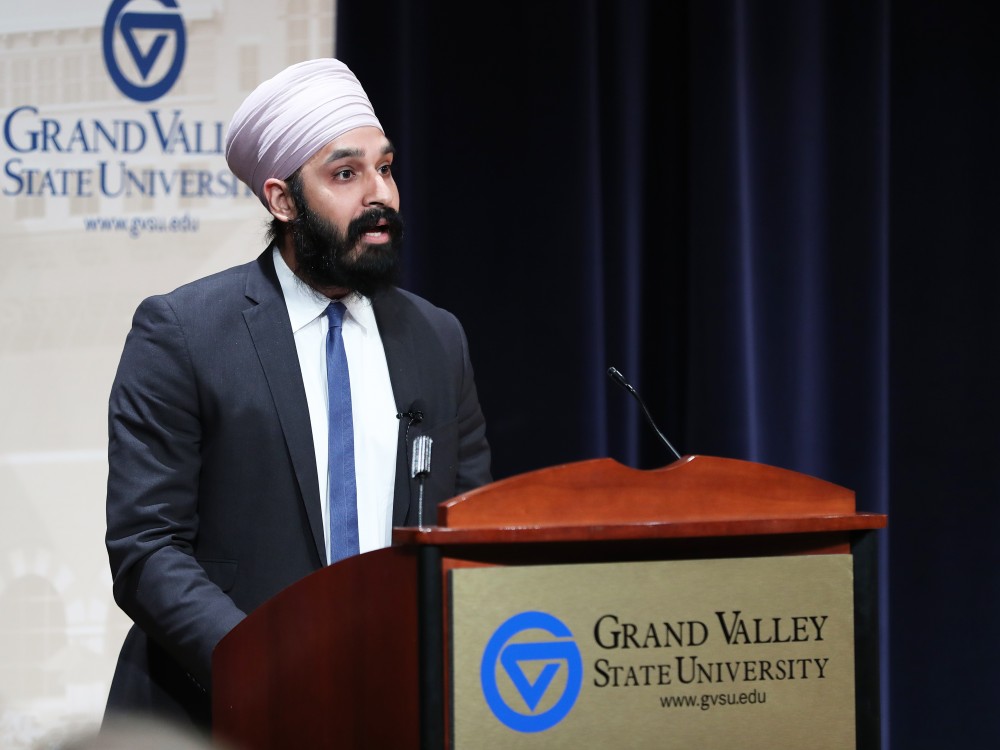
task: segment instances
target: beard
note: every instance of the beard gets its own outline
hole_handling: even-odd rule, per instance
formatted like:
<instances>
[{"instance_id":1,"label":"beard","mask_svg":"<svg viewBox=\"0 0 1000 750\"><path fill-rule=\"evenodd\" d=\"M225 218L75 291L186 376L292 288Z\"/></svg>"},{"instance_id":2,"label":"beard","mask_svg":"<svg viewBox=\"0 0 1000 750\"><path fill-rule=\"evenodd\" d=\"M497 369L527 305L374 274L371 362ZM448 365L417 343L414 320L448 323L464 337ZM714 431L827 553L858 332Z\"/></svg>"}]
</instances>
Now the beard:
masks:
<instances>
[{"instance_id":1,"label":"beard","mask_svg":"<svg viewBox=\"0 0 1000 750\"><path fill-rule=\"evenodd\" d=\"M351 221L344 232L312 211L301 195L296 195L292 192L298 216L290 222L298 275L315 288L341 287L370 298L396 281L399 263L399 250L403 235L402 216L392 208L378 207L369 209ZM379 221L384 219L386 223L381 229L389 234L389 242L371 244L363 241L363 233L375 229Z\"/></svg>"}]
</instances>

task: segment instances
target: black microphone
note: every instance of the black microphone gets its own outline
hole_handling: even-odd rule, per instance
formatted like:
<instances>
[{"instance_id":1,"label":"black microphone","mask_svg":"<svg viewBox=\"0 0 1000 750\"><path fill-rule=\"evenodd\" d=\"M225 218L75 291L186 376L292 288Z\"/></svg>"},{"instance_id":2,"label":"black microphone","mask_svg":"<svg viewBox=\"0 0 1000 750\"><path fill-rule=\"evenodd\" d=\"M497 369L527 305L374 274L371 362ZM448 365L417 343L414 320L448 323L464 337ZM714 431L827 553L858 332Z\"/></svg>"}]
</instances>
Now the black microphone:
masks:
<instances>
[{"instance_id":1,"label":"black microphone","mask_svg":"<svg viewBox=\"0 0 1000 750\"><path fill-rule=\"evenodd\" d=\"M422 407L422 401L416 399L407 411L397 413L395 418L400 419L406 418L409 420L407 427L417 424L423 421L424 415L422 409L417 407Z\"/></svg>"},{"instance_id":2,"label":"black microphone","mask_svg":"<svg viewBox=\"0 0 1000 750\"><path fill-rule=\"evenodd\" d=\"M634 397L641 407L648 422L656 432L661 441L665 444L678 460L682 458L681 454L677 451L655 423L648 409L642 399L632 385L627 382L624 377L616 368L612 366L606 371L610 378Z\"/></svg>"}]
</instances>

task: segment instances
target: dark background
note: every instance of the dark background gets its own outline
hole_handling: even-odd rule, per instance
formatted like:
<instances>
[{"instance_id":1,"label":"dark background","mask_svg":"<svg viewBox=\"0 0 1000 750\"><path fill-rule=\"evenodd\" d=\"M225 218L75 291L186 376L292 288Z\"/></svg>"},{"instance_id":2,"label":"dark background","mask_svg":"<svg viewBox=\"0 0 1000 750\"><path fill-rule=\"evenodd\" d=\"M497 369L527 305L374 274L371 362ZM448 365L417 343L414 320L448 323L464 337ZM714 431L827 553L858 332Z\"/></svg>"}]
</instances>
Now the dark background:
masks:
<instances>
[{"instance_id":1,"label":"dark background","mask_svg":"<svg viewBox=\"0 0 1000 750\"><path fill-rule=\"evenodd\" d=\"M656 468L672 459L635 403L604 374L614 364L638 388L662 430L682 453L744 458L808 473L856 490L859 509L889 513L889 529L880 533L884 743L896 749L1000 747L998 665L1000 482L997 478L1000 296L998 292L1000 181L1000 13L987 1L718 0L498 2L338 0L337 54L358 74L399 153L396 168L407 225L405 285L460 316L468 332L498 478L558 463L610 456L631 467Z\"/></svg>"}]
</instances>

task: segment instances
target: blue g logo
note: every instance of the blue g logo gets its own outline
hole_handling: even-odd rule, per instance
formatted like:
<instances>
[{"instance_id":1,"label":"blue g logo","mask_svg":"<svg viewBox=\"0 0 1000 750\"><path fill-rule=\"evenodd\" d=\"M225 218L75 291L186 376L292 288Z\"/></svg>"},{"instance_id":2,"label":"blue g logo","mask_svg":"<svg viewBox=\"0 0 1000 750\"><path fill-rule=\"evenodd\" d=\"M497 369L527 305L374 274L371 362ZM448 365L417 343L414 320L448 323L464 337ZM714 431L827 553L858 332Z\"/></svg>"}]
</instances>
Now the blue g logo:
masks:
<instances>
[{"instance_id":1,"label":"blue g logo","mask_svg":"<svg viewBox=\"0 0 1000 750\"><path fill-rule=\"evenodd\" d=\"M559 723L568 713L576 702L581 688L583 671L581 655L571 632L560 620L546 613L529 611L511 617L498 628L490 639L483 653L480 675L483 694L494 715L506 726L516 731L527 733L544 731ZM515 707L510 706L501 694L497 680L502 668L524 703ZM561 670L565 670L562 693L545 711L534 713ZM521 641L511 642L514 637L528 630L543 631L551 635L553 639L525 642ZM528 678L522 665L533 664L541 667L533 681Z\"/></svg>"},{"instance_id":2,"label":"blue g logo","mask_svg":"<svg viewBox=\"0 0 1000 750\"><path fill-rule=\"evenodd\" d=\"M161 97L173 86L180 74L186 52L186 36L182 18L179 13L125 12L125 7L133 0L113 0L108 10L103 29L103 53L106 66L113 82L124 95L136 101L149 102ZM120 32L120 36L142 80L141 84L132 81L124 74L116 56L115 47L116 32ZM173 57L164 73L156 80L145 84L171 36L174 40ZM163 7L177 9L177 0L157 0ZM140 40L146 44L144 48L140 46Z\"/></svg>"}]
</instances>

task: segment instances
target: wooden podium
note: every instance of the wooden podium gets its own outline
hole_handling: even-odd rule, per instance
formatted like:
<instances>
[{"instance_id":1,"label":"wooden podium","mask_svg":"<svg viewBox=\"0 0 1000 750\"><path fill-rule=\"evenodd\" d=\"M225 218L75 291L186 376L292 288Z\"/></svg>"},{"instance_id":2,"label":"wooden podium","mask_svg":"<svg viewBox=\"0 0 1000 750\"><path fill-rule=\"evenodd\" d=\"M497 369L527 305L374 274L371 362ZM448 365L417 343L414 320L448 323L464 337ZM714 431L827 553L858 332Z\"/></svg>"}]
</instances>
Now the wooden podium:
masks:
<instances>
[{"instance_id":1,"label":"wooden podium","mask_svg":"<svg viewBox=\"0 0 1000 750\"><path fill-rule=\"evenodd\" d=\"M465 718L456 715L456 687L465 675L456 672L457 610L453 584L464 571L509 570L523 573L580 570L629 574L630 565L686 565L685 561L721 561L740 566L756 560L847 559L853 605L852 748L878 748L880 737L876 530L886 526L885 515L856 512L853 491L809 476L761 464L706 456L690 456L651 472L631 469L607 458L550 467L499 481L440 504L435 527L394 529L393 546L342 561L295 583L256 610L220 643L213 656L213 734L238 749L291 748L453 748ZM512 732L495 721L499 733L474 744L484 747L546 747L544 730ZM743 669L743 678L774 680L780 659L771 660L763 645L764 659L723 662L729 670ZM636 647L656 646L661 662L690 658L653 633L652 623L645 642L631 641ZM634 693L649 705L653 697L648 666L645 681L601 694L617 700ZM670 714L705 722L752 713L740 708ZM549 673L521 681L536 693L558 670L558 658ZM733 702L736 688L728 683L713 692ZM655 589L642 593L642 600L662 609ZM600 681L588 671L582 689L593 692ZM669 666L660 666L660 684L670 686ZM792 619L806 641L806 616ZM590 635L578 627L573 636L581 643ZM662 712L648 714L648 721L661 721ZM768 681L759 685L773 691L779 684ZM496 739L511 735L511 745ZM771 640L794 639L786 633Z\"/></svg>"}]
</instances>

